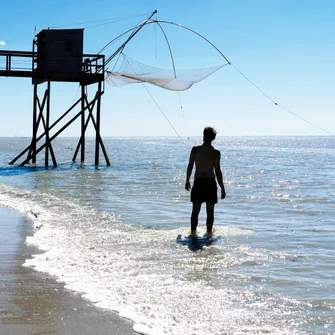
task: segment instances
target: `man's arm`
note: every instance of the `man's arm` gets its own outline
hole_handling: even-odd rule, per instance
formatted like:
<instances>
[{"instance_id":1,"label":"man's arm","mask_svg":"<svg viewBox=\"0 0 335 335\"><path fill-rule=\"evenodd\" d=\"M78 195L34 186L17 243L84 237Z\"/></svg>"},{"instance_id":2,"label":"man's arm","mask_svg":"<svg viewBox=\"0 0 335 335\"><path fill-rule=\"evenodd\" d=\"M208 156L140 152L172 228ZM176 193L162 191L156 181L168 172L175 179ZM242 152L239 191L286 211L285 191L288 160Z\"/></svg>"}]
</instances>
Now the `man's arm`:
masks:
<instances>
[{"instance_id":1,"label":"man's arm","mask_svg":"<svg viewBox=\"0 0 335 335\"><path fill-rule=\"evenodd\" d=\"M223 199L227 196L226 195L225 189L222 176L222 172L220 167L220 163L221 157L220 151L217 151L215 156L215 166L214 164L215 169L215 173L217 180L218 183L221 189L221 199Z\"/></svg>"},{"instance_id":2,"label":"man's arm","mask_svg":"<svg viewBox=\"0 0 335 335\"><path fill-rule=\"evenodd\" d=\"M185 188L188 192L190 189L190 179L192 172L194 164L195 159L194 158L194 146L191 151L188 165L186 173L186 179Z\"/></svg>"}]
</instances>

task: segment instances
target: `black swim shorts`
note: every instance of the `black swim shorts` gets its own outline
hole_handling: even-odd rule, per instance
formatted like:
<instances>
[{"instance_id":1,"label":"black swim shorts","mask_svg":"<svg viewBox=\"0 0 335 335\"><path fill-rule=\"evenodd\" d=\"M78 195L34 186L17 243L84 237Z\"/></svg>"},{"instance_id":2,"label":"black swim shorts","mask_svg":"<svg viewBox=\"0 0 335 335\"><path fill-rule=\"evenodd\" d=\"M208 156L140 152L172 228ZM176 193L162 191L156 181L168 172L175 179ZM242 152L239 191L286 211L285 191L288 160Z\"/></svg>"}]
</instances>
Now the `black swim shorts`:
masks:
<instances>
[{"instance_id":1,"label":"black swim shorts","mask_svg":"<svg viewBox=\"0 0 335 335\"><path fill-rule=\"evenodd\" d=\"M218 202L217 191L217 186L216 182L214 178L195 178L194 181L193 186L191 192L191 202L196 203L203 203L203 202L215 204Z\"/></svg>"}]
</instances>

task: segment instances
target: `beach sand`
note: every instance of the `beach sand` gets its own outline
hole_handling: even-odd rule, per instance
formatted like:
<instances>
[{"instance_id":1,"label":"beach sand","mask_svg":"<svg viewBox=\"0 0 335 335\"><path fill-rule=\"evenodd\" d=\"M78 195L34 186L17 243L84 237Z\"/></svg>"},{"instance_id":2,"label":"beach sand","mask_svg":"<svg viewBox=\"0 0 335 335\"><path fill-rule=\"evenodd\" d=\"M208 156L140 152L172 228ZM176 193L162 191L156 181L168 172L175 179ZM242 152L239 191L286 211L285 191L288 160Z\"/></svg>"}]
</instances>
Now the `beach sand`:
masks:
<instances>
[{"instance_id":1,"label":"beach sand","mask_svg":"<svg viewBox=\"0 0 335 335\"><path fill-rule=\"evenodd\" d=\"M34 246L28 246L24 243L26 236L33 234L33 228L29 219L0 205L0 225L1 229L0 240L0 335L7 335L36 335L49 334L62 335L66 334L77 335L122 335L135 334L132 330L132 323L109 311L105 311L97 308L77 295L65 289L63 284L58 282L46 274L37 272L30 268L21 266L26 259L39 252Z\"/></svg>"}]
</instances>

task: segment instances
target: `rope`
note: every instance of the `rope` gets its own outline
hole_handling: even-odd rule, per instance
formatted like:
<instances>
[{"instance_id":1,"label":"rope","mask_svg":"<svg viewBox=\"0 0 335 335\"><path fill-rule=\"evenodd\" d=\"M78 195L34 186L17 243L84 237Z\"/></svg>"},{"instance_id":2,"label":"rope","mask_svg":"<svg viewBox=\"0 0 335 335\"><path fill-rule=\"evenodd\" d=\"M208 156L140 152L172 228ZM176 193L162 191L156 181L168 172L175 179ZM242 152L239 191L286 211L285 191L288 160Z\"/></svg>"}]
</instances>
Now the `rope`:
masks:
<instances>
[{"instance_id":1,"label":"rope","mask_svg":"<svg viewBox=\"0 0 335 335\"><path fill-rule=\"evenodd\" d=\"M87 27L85 28L89 28L96 27L102 25L114 23L130 19L135 17L139 17L144 16L149 14L146 13L144 14L140 14L131 16L115 18L106 19L91 21L82 22L69 24L65 25L61 25L57 26L49 27L51 29L57 28L74 26L90 24L92 23L105 22L97 25Z\"/></svg>"},{"instance_id":2,"label":"rope","mask_svg":"<svg viewBox=\"0 0 335 335\"><path fill-rule=\"evenodd\" d=\"M231 63L229 64L238 72L251 84L269 100L275 105L289 113L303 121L326 133L332 136L335 136L335 134L330 132L327 130L315 124L300 116L288 109L282 106L276 102L268 95L253 82L245 75L234 65Z\"/></svg>"},{"instance_id":3,"label":"rope","mask_svg":"<svg viewBox=\"0 0 335 335\"><path fill-rule=\"evenodd\" d=\"M155 99L150 92L144 83L142 81L142 84L158 108L170 125L171 127L174 131L178 137L184 145L187 150L189 151L189 148L185 142L179 134L166 115Z\"/></svg>"},{"instance_id":4,"label":"rope","mask_svg":"<svg viewBox=\"0 0 335 335\"><path fill-rule=\"evenodd\" d=\"M185 26L169 21L159 20L155 19L157 20L152 20L146 24L162 23L174 25L190 31L203 39L207 42L224 58L226 62L230 65L238 72L251 84L268 99L277 106L282 109L289 113L305 122L322 131L332 136L335 136L335 134L315 124L300 116L288 109L282 106L276 102L259 87L253 82L245 75L234 65L229 61L226 57L215 45L202 35L195 31Z\"/></svg>"},{"instance_id":5,"label":"rope","mask_svg":"<svg viewBox=\"0 0 335 335\"><path fill-rule=\"evenodd\" d=\"M179 134L169 119L160 106L149 90L143 82L141 82L141 83L149 95L160 111L167 121L178 137L184 145L187 150L188 152L189 150L189 148L185 142ZM137 76L137 74L136 72L129 62L124 54L122 53L124 58L132 69Z\"/></svg>"},{"instance_id":6,"label":"rope","mask_svg":"<svg viewBox=\"0 0 335 335\"><path fill-rule=\"evenodd\" d=\"M284 107L276 103L276 105L282 109L298 118L320 130L321 130L326 133L332 136L335 136L335 134L330 132L327 130L307 120Z\"/></svg>"},{"instance_id":7,"label":"rope","mask_svg":"<svg viewBox=\"0 0 335 335\"><path fill-rule=\"evenodd\" d=\"M112 72L113 72L115 68L118 63L121 56L121 55L125 56L124 55L121 51L118 55L116 62L115 62L113 67L111 71ZM106 70L107 72L107 69Z\"/></svg>"},{"instance_id":8,"label":"rope","mask_svg":"<svg viewBox=\"0 0 335 335\"><path fill-rule=\"evenodd\" d=\"M182 103L180 91L178 91L178 94L180 106L183 118L185 130L186 135L188 140L189 140L188 132L186 124L186 121L183 108L183 104Z\"/></svg>"}]
</instances>

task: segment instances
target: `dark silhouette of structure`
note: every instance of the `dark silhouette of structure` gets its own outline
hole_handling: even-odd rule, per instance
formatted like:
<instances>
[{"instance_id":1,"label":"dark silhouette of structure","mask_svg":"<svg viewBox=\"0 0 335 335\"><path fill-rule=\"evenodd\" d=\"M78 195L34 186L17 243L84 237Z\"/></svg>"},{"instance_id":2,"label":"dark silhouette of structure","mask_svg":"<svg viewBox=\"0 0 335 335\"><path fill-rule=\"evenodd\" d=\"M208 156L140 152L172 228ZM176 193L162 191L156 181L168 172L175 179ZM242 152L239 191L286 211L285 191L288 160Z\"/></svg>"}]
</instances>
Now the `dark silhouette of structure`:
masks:
<instances>
[{"instance_id":1,"label":"dark silhouette of structure","mask_svg":"<svg viewBox=\"0 0 335 335\"><path fill-rule=\"evenodd\" d=\"M47 29L37 34L33 42L33 52L0 50L0 58L5 57L4 67L0 67L0 76L31 78L34 89L33 106L33 127L31 144L9 163L13 164L25 154L28 156L19 164L22 166L30 162L36 164L36 155L44 149L45 153L45 166L49 166L50 155L55 168L57 163L51 142L77 119L81 118L81 135L73 157L74 162L80 149L80 161L85 162L85 132L91 120L95 129L96 140L95 147L95 165L99 165L99 152L101 146L107 165L111 165L100 134L101 97L104 91L105 55L83 54L83 29ZM75 82L81 85L81 97L60 117L54 123L50 124L50 112L51 82ZM50 131L79 104L81 109L74 117L52 135ZM87 87L93 84L97 85L96 95L89 101L87 95ZM38 93L38 87L45 82L47 86L41 99ZM28 60L32 60L29 66L14 66ZM39 128L42 128L42 133L38 136ZM43 138L45 143L39 145Z\"/></svg>"}]
</instances>

